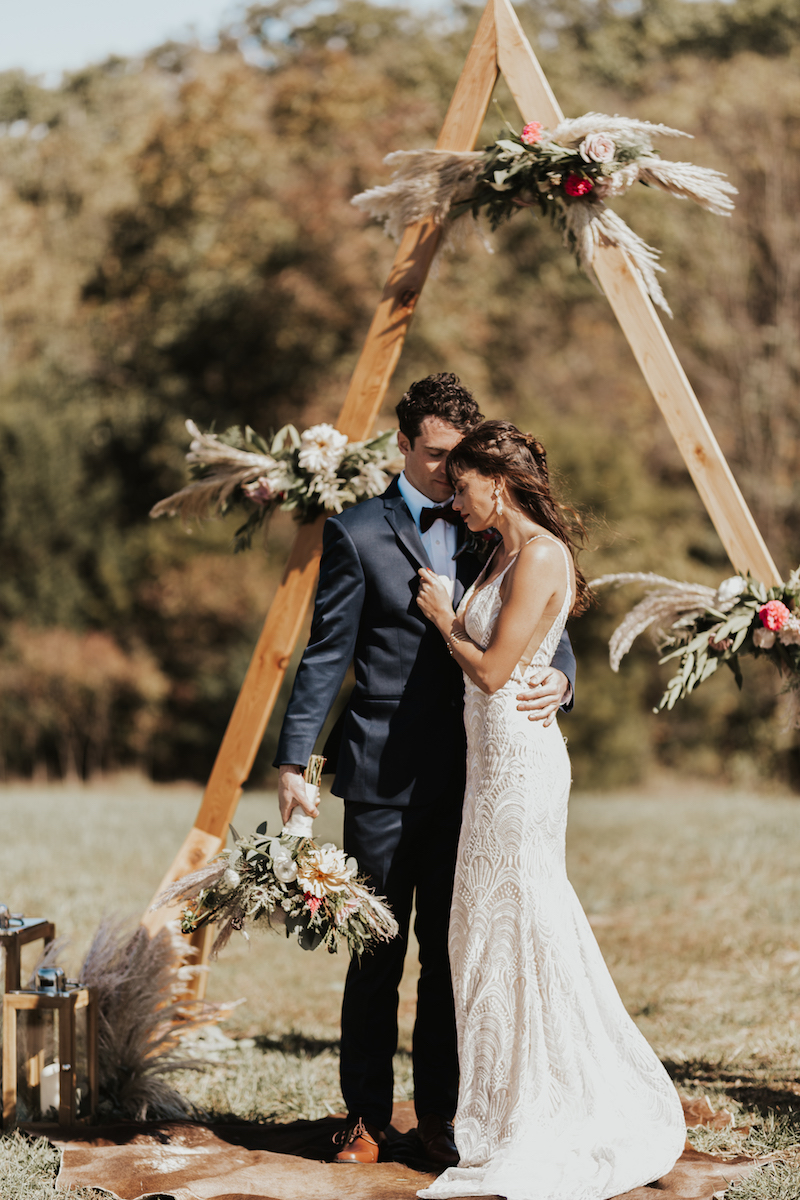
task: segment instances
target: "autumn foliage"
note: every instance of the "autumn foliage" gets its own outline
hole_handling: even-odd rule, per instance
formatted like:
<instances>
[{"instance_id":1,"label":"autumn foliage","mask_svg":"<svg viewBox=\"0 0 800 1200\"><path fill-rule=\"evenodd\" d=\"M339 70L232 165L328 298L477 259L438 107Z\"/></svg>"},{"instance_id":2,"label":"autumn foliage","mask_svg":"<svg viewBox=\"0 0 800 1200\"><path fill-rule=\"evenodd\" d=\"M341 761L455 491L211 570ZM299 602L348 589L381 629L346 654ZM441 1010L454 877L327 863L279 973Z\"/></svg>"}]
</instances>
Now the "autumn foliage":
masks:
<instances>
[{"instance_id":1,"label":"autumn foliage","mask_svg":"<svg viewBox=\"0 0 800 1200\"><path fill-rule=\"evenodd\" d=\"M389 150L432 146L479 13L467 6L445 18L344 0L329 14L279 4L253 7L244 25L220 35L218 49L160 46L142 60L111 60L70 76L54 90L14 72L0 76L0 709L0 768L7 773L85 774L128 762L162 777L206 776L293 533L283 518L271 529L269 554L229 557L230 528L205 526L189 537L176 525L148 522L149 508L184 482L185 417L220 430L237 421L259 430L334 420L391 260L392 246L348 203L353 193L389 179L381 160ZM691 160L727 172L740 192L734 217L724 221L641 189L613 204L645 239L663 248L664 287L675 316L668 330L783 575L798 562L800 244L796 198L800 190L800 41L797 2L646 0L634 11L576 0L552 8L543 0L517 8L566 113L618 112L692 131ZM433 370L456 370L475 391L487 415L511 419L540 435L570 497L598 517L585 572L649 570L715 585L730 572L724 553L606 303L582 277L545 223L523 215L495 235L493 256L472 238L429 280L379 428L387 427L404 384ZM604 597L601 608L574 628L579 662L578 709L567 730L579 780L624 783L659 765L736 777L796 775L795 737L781 732L779 682L765 671L741 699L726 672L680 714L652 715L664 679L645 648L612 678L604 644L626 602ZM505 117L522 125L502 83L481 140L494 141Z\"/></svg>"}]
</instances>

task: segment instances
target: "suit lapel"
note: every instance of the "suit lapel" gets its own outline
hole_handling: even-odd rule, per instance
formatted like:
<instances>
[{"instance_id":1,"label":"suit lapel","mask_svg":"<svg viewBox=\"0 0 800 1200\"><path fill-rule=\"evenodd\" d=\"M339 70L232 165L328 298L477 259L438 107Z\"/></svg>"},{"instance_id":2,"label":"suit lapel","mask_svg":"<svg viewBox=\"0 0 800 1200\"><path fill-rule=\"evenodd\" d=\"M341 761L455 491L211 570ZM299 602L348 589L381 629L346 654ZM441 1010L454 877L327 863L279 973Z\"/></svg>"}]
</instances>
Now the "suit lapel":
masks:
<instances>
[{"instance_id":1,"label":"suit lapel","mask_svg":"<svg viewBox=\"0 0 800 1200\"><path fill-rule=\"evenodd\" d=\"M433 568L424 548L419 531L403 499L395 478L383 496L385 517L398 539L418 565ZM464 593L478 575L479 564L472 554L466 553L456 557L456 574L454 584L453 604L456 609ZM466 536L466 528L461 522L457 527L457 547L461 546Z\"/></svg>"},{"instance_id":2,"label":"suit lapel","mask_svg":"<svg viewBox=\"0 0 800 1200\"><path fill-rule=\"evenodd\" d=\"M420 566L431 568L431 564L423 545L419 531L403 499L396 482L394 480L383 497L385 510L384 515L400 541Z\"/></svg>"},{"instance_id":3,"label":"suit lapel","mask_svg":"<svg viewBox=\"0 0 800 1200\"><path fill-rule=\"evenodd\" d=\"M465 551L456 558L456 576L454 588L454 608L457 608L465 592L474 581L479 573L480 565L474 555ZM466 532L462 524L459 528L458 546L461 546L466 536Z\"/></svg>"}]
</instances>

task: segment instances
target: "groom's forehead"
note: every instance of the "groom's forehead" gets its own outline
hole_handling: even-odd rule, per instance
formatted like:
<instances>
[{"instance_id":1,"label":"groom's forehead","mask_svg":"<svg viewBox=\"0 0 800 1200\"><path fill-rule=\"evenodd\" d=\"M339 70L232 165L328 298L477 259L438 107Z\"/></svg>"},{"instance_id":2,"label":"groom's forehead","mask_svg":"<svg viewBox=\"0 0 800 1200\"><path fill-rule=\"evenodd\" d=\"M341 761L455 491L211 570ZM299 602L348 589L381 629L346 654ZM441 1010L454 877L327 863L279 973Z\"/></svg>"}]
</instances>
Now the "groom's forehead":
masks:
<instances>
[{"instance_id":1,"label":"groom's forehead","mask_svg":"<svg viewBox=\"0 0 800 1200\"><path fill-rule=\"evenodd\" d=\"M462 440L464 433L449 423L437 417L428 416L421 423L420 432L414 442L414 449L420 449L428 451L450 450Z\"/></svg>"}]
</instances>

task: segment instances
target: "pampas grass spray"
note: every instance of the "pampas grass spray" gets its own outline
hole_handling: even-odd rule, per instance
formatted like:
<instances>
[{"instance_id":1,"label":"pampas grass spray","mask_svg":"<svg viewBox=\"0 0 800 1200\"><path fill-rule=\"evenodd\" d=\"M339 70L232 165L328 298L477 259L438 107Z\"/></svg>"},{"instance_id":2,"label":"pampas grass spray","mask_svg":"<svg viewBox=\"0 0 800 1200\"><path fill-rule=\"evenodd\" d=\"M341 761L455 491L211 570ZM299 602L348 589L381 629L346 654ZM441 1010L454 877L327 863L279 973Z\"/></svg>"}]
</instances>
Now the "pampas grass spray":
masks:
<instances>
[{"instance_id":1,"label":"pampas grass spray","mask_svg":"<svg viewBox=\"0 0 800 1200\"><path fill-rule=\"evenodd\" d=\"M191 420L186 420L186 427L192 438L186 462L207 467L207 473L203 478L195 480L176 493L157 503L150 511L151 517L180 515L184 523L221 513L237 487L254 480L277 466L276 460L270 456L241 450L228 445L212 434L202 433Z\"/></svg>"},{"instance_id":2,"label":"pampas grass spray","mask_svg":"<svg viewBox=\"0 0 800 1200\"><path fill-rule=\"evenodd\" d=\"M167 925L153 937L140 925L131 934L126 923L106 919L99 926L80 971L79 983L96 991L99 1014L99 1084L101 1109L136 1120L190 1116L193 1107L166 1080L177 1071L202 1069L201 1063L180 1054L180 1037L206 1021L189 1014L177 998L195 968L185 966L186 942Z\"/></svg>"},{"instance_id":3,"label":"pampas grass spray","mask_svg":"<svg viewBox=\"0 0 800 1200\"><path fill-rule=\"evenodd\" d=\"M649 628L653 628L657 638L665 641L664 629L673 626L681 618L694 618L715 605L716 590L704 585L676 581L651 573L619 573L600 577L589 582L592 588L613 584L619 586L630 583L657 585L626 616L612 636L609 645L610 666L613 671L618 672L622 658L627 654L637 636Z\"/></svg>"}]
</instances>

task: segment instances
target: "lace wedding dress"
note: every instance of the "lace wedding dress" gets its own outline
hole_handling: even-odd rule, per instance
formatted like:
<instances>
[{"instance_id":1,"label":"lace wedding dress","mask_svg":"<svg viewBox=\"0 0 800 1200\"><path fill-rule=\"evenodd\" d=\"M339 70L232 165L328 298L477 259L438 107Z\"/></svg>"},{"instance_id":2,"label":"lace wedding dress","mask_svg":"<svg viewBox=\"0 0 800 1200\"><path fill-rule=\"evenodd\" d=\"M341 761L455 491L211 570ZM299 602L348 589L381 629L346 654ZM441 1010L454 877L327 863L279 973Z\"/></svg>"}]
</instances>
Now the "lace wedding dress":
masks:
<instances>
[{"instance_id":1,"label":"lace wedding dress","mask_svg":"<svg viewBox=\"0 0 800 1200\"><path fill-rule=\"evenodd\" d=\"M465 718L468 737L468 774L449 935L459 1041L460 1085L454 1132L461 1162L417 1195L427 1198L498 1196L513 1200L606 1200L661 1177L673 1167L685 1144L685 1123L679 1098L666 1072L624 1008L565 870L565 838L571 771L565 743L554 721L547 729L516 710L516 696L533 670L549 664L560 640L572 601L568 583L561 611L529 664L518 664L506 686L489 696L466 678ZM505 572L482 588L480 576L458 607L470 638L486 648L502 604L499 588Z\"/></svg>"}]
</instances>

